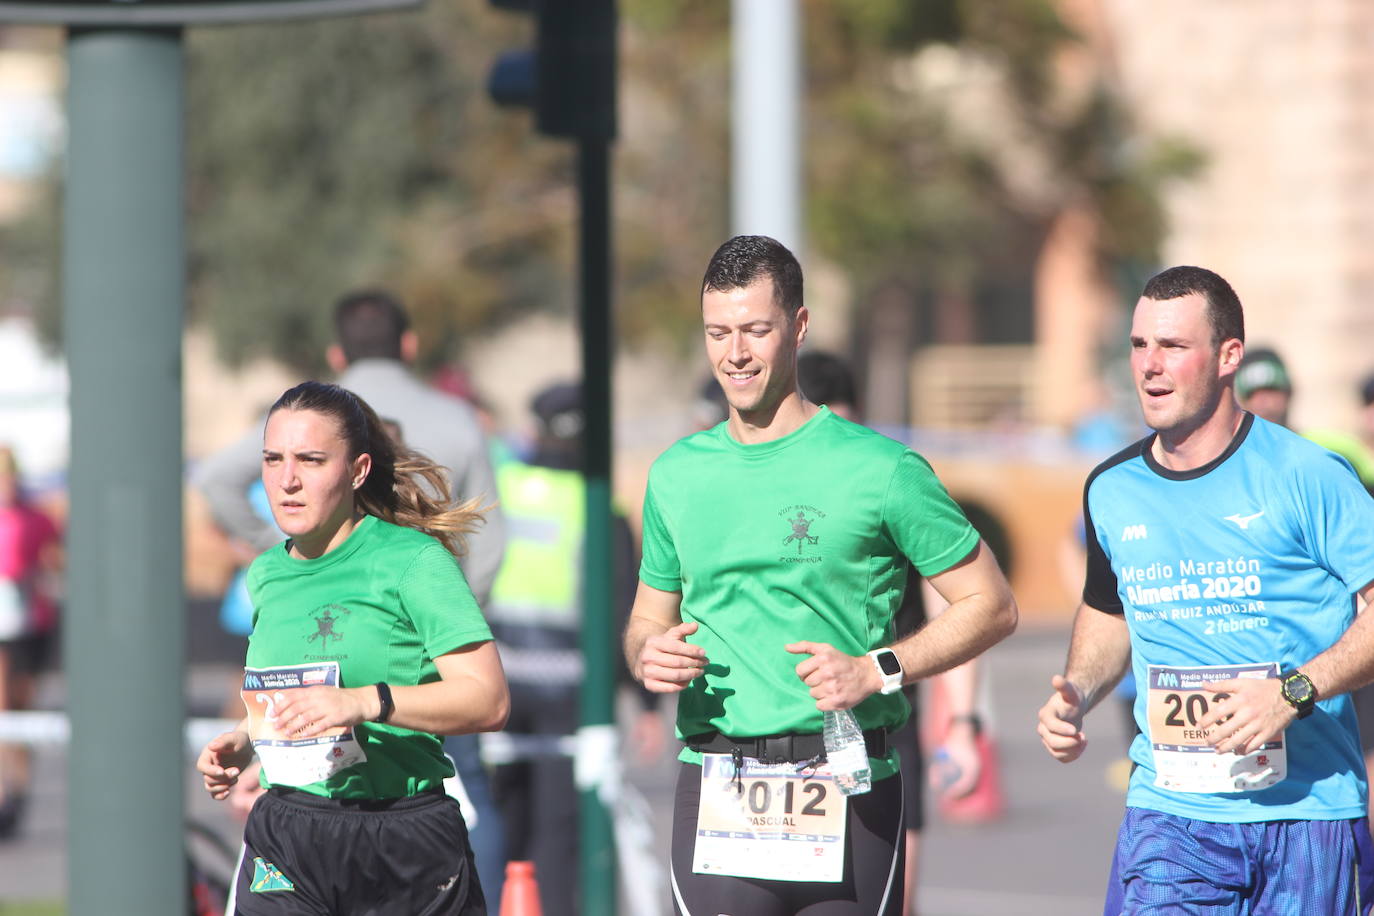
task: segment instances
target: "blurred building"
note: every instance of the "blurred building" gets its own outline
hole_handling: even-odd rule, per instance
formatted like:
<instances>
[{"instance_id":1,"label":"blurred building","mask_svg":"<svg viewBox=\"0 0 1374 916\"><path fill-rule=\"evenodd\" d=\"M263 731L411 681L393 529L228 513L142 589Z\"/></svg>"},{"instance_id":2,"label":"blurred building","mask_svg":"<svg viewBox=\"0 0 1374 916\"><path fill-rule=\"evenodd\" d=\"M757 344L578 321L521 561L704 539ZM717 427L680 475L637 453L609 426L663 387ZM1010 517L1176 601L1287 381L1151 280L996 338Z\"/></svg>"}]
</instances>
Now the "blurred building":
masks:
<instances>
[{"instance_id":1,"label":"blurred building","mask_svg":"<svg viewBox=\"0 0 1374 916\"><path fill-rule=\"evenodd\" d=\"M1368 344L1374 337L1374 104L1374 5L1364 0L1320 0L1308 3L1243 0L1221 2L1098 0L1116 51L1114 64L1142 122L1155 128L1186 132L1209 154L1210 166L1198 181L1177 189L1168 202L1171 227L1164 258L1171 263L1197 263L1213 267L1232 282L1247 308L1247 337L1280 349L1295 381L1294 421L1298 427L1354 425L1355 381L1374 367Z\"/></svg>"},{"instance_id":2,"label":"blurred building","mask_svg":"<svg viewBox=\"0 0 1374 916\"><path fill-rule=\"evenodd\" d=\"M1050 200L1042 245L1025 276L1003 284L1003 298L1031 314L1031 323L998 314L996 301L935 303L946 314L912 334L913 316L933 306L900 289L887 292L894 302L877 304L862 351L871 358L867 388L871 418L909 425L955 495L987 505L1005 525L1019 556L1014 585L1032 615L1047 607L1072 608L1056 558L1057 537L1076 517L1083 471L1110 452L1110 436L1085 437L1083 450L1064 450L1067 435L1089 423L1127 437L1142 432L1126 364L1130 311L1142 283L1155 270L1178 263L1212 267L1232 283L1246 306L1248 342L1279 348L1295 379L1295 426L1352 428L1357 407L1354 382L1374 367L1366 342L1374 338L1374 142L1374 6L1363 0L1230 0L1202 4L1189 0L1055 0L1061 15L1083 41L1064 50L1055 70L1064 99L1105 84L1123 100L1142 143L1152 137L1177 137L1202 155L1201 172L1165 186L1162 201L1166 230L1157 263L1132 265L1130 273L1105 265L1099 253L1104 230L1103 218L1082 195L1060 194L1035 169L1037 150L1018 146L1015 126L994 127L989 143L1015 149L1029 193ZM986 87L964 80L949 109L953 116L995 123Z\"/></svg>"},{"instance_id":3,"label":"blurred building","mask_svg":"<svg viewBox=\"0 0 1374 916\"><path fill-rule=\"evenodd\" d=\"M1246 306L1248 339L1280 348L1295 377L1295 425L1343 427L1355 422L1354 382L1374 366L1365 344L1374 337L1374 142L1374 6L1363 0L1331 0L1302 4L1273 0L1197 3L1190 0L1057 0L1061 15L1083 39L1082 46L1065 51L1058 70L1065 94L1101 79L1123 97L1142 136L1178 136L1194 146L1205 159L1200 175L1166 186L1163 206L1168 228L1160 256L1133 285L1105 275L1094 251L1101 231L1098 215L1070 198L1051 218L1033 271L1034 331L1025 341L942 339L917 349L909 372L911 421L916 425L980 428L1009 419L1063 429L1104 400L1101 383L1121 360L1133 297L1147 273L1172 264L1196 264L1214 269L1231 281Z\"/></svg>"}]
</instances>

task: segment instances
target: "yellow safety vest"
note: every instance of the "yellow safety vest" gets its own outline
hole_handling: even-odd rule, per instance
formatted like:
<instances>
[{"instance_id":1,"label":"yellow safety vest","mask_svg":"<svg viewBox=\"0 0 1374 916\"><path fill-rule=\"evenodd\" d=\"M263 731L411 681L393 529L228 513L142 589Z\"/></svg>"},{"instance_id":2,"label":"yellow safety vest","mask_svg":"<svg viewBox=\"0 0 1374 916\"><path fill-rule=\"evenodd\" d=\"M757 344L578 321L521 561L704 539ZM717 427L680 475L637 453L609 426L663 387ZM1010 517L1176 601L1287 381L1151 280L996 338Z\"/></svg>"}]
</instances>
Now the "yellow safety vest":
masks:
<instances>
[{"instance_id":1,"label":"yellow safety vest","mask_svg":"<svg viewBox=\"0 0 1374 916\"><path fill-rule=\"evenodd\" d=\"M498 469L496 477L501 506L507 521L507 541L505 559L492 588L488 614L493 623L547 627L576 631L581 621L581 557L585 528L584 481L579 473L508 461Z\"/></svg>"}]
</instances>

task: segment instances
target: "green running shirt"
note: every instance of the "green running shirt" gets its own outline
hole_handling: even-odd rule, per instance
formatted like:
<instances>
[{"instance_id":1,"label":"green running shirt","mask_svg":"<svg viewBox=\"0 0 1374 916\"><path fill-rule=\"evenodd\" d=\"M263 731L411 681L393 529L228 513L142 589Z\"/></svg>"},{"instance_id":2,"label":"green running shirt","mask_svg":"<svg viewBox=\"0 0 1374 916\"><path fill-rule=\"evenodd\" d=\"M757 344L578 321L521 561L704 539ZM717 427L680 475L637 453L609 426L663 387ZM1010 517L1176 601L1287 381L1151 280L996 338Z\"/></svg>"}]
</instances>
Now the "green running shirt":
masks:
<instances>
[{"instance_id":1,"label":"green running shirt","mask_svg":"<svg viewBox=\"0 0 1374 916\"><path fill-rule=\"evenodd\" d=\"M657 459L650 472L644 505L642 582L661 591L682 592L681 618L700 624L688 641L704 647L710 664L678 697L678 738L713 732L736 737L821 732L823 717L794 668L807 657L786 652L785 644L805 640L828 643L854 656L893 642L893 616L901 602L909 563L925 576L942 573L970 554L979 537L923 458L901 444L823 409L796 431L772 442L744 445L731 438L725 423L681 440ZM855 709L863 728L900 727L910 711L906 699L900 694L871 696ZM874 762L874 778L884 778L896 771L890 759ZM679 759L699 763L700 755L686 748Z\"/></svg>"},{"instance_id":2,"label":"green running shirt","mask_svg":"<svg viewBox=\"0 0 1374 916\"><path fill-rule=\"evenodd\" d=\"M315 560L290 557L285 542L261 554L250 566L247 582L254 609L246 666L268 668L328 661L338 662L342 687L358 687L382 681L397 685L416 685L440 680L433 658L492 637L454 557L437 540L421 532L366 515L342 544ZM383 724L365 723L353 728L367 761L339 771L327 780L295 787L322 796L353 799L397 798L442 788L442 780L454 774L437 736Z\"/></svg>"}]
</instances>

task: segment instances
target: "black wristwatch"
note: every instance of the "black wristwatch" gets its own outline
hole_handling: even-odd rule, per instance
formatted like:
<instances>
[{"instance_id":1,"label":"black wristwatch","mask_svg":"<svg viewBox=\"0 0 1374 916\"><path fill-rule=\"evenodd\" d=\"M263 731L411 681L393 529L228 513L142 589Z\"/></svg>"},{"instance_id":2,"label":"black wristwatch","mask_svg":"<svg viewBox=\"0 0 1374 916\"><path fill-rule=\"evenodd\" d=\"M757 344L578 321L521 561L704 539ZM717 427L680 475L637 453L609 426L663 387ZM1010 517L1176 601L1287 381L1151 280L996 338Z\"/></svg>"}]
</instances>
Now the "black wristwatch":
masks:
<instances>
[{"instance_id":1,"label":"black wristwatch","mask_svg":"<svg viewBox=\"0 0 1374 916\"><path fill-rule=\"evenodd\" d=\"M375 684L378 696L380 708L377 716L370 721L377 723L386 723L394 711L394 703L390 686L384 682L379 682Z\"/></svg>"},{"instance_id":2,"label":"black wristwatch","mask_svg":"<svg viewBox=\"0 0 1374 916\"><path fill-rule=\"evenodd\" d=\"M1280 673L1281 690L1282 698L1297 711L1297 719L1305 718L1313 712L1317 698L1317 691L1314 684L1308 676L1296 670Z\"/></svg>"}]
</instances>

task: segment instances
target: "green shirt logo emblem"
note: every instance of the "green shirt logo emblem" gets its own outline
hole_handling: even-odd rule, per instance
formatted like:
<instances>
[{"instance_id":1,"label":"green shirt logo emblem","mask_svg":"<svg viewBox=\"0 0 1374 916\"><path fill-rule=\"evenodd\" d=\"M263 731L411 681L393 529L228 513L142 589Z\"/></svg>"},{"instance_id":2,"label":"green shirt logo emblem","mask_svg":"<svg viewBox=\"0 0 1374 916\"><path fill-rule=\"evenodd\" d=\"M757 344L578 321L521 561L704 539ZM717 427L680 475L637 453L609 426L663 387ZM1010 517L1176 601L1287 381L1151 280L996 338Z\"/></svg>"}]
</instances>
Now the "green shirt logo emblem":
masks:
<instances>
[{"instance_id":1,"label":"green shirt logo emblem","mask_svg":"<svg viewBox=\"0 0 1374 916\"><path fill-rule=\"evenodd\" d=\"M342 610L346 614L348 609L327 605L311 615L317 626L317 631L307 636L307 643L314 643L319 640L321 650L327 652L330 640L343 641L344 634L336 630L335 625L341 620L340 616L333 614L330 609Z\"/></svg>"},{"instance_id":2,"label":"green shirt logo emblem","mask_svg":"<svg viewBox=\"0 0 1374 916\"><path fill-rule=\"evenodd\" d=\"M816 519L806 517L804 510L798 509L795 517L788 519L791 527L791 533L783 539L783 545L787 546L795 541L797 545L797 553L801 554L805 545L816 545L819 541L819 536L810 534L810 526Z\"/></svg>"}]
</instances>

